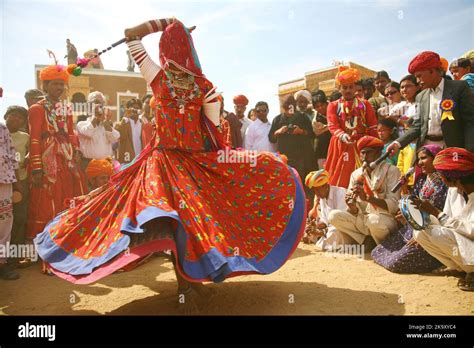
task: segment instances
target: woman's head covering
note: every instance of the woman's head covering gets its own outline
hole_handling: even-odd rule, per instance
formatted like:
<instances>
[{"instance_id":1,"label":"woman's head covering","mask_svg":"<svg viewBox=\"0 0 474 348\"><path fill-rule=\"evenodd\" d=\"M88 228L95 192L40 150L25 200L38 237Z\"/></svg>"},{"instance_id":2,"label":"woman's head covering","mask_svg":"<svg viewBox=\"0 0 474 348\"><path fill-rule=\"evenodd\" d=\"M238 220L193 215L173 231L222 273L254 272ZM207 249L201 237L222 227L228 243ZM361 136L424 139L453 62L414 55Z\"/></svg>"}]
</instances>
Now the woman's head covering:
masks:
<instances>
[{"instance_id":1,"label":"woman's head covering","mask_svg":"<svg viewBox=\"0 0 474 348\"><path fill-rule=\"evenodd\" d=\"M423 145L423 146L419 148L417 152L424 151L429 153L434 158L442 149L441 147L435 144L426 144L428 145Z\"/></svg>"},{"instance_id":2,"label":"woman's head covering","mask_svg":"<svg viewBox=\"0 0 474 348\"><path fill-rule=\"evenodd\" d=\"M305 181L305 185L310 188L323 186L325 184L329 182L329 173L324 169L319 169L321 170L311 172L306 176Z\"/></svg>"},{"instance_id":3,"label":"woman's head covering","mask_svg":"<svg viewBox=\"0 0 474 348\"><path fill-rule=\"evenodd\" d=\"M162 35L159 44L159 52L160 62L163 68L167 68L171 63L181 70L189 74L196 76L203 76L201 66L190 34L187 28L181 22L176 20L171 24L167 26Z\"/></svg>"},{"instance_id":4,"label":"woman's head covering","mask_svg":"<svg viewBox=\"0 0 474 348\"><path fill-rule=\"evenodd\" d=\"M451 147L440 151L436 156L433 162L435 169L447 178L456 179L467 177L474 174L474 153L462 148L455 147Z\"/></svg>"},{"instance_id":5,"label":"woman's head covering","mask_svg":"<svg viewBox=\"0 0 474 348\"><path fill-rule=\"evenodd\" d=\"M349 85L354 83L359 80L360 80L361 76L359 71L357 69L348 67L346 66L339 66L338 68L338 72L336 76L336 80L339 85Z\"/></svg>"}]
</instances>

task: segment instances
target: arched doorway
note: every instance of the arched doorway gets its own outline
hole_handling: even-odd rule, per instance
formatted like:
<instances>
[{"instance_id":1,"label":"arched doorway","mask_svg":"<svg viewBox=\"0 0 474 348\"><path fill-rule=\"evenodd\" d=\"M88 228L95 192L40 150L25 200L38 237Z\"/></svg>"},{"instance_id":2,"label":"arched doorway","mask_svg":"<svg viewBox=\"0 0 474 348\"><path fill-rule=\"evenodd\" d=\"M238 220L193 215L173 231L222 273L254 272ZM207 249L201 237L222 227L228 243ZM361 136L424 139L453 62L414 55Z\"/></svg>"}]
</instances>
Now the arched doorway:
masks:
<instances>
[{"instance_id":1,"label":"arched doorway","mask_svg":"<svg viewBox=\"0 0 474 348\"><path fill-rule=\"evenodd\" d=\"M86 102L86 98L84 94L82 93L78 92L74 94L73 95L71 101L73 103L84 103Z\"/></svg>"}]
</instances>

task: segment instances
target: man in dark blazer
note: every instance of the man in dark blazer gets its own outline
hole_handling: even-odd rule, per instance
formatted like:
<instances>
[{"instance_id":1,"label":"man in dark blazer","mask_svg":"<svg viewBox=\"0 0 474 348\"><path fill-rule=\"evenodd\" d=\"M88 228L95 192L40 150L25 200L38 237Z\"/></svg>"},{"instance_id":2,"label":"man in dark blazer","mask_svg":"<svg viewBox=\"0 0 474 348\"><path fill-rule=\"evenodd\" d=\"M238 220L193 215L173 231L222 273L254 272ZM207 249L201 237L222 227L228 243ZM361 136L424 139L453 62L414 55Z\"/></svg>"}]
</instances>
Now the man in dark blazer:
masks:
<instances>
[{"instance_id":1,"label":"man in dark blazer","mask_svg":"<svg viewBox=\"0 0 474 348\"><path fill-rule=\"evenodd\" d=\"M439 55L433 52L426 51L417 55L411 62L408 69L410 73L415 75L423 90L416 98L418 114L413 123L406 133L395 141L387 148L387 152L393 154L413 141L417 140L417 147L427 143L435 143L449 147L462 147L474 153L474 97L466 81L456 81L444 79Z\"/></svg>"}]
</instances>

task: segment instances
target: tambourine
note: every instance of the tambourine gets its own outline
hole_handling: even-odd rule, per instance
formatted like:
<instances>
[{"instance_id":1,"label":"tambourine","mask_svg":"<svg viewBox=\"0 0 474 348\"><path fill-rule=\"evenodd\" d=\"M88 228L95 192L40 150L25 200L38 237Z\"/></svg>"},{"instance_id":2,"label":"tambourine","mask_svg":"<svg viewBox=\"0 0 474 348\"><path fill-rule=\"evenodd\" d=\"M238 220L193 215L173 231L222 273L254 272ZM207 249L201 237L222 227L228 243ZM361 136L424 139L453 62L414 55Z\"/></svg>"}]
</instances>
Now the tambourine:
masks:
<instances>
[{"instance_id":1,"label":"tambourine","mask_svg":"<svg viewBox=\"0 0 474 348\"><path fill-rule=\"evenodd\" d=\"M401 213L407 222L413 229L418 230L422 230L426 228L430 221L429 214L418 209L411 200L414 197L408 196L401 198L399 205Z\"/></svg>"}]
</instances>

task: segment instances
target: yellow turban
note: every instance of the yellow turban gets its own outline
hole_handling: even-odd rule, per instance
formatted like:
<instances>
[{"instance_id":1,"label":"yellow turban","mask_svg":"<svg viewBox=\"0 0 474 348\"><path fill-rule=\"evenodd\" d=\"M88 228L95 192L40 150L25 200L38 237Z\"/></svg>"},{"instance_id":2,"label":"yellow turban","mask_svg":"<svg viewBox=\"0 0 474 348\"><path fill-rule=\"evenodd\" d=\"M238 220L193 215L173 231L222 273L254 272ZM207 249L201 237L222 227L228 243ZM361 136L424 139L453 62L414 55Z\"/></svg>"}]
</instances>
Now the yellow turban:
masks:
<instances>
[{"instance_id":1,"label":"yellow turban","mask_svg":"<svg viewBox=\"0 0 474 348\"><path fill-rule=\"evenodd\" d=\"M321 170L311 172L306 176L305 181L305 185L310 188L323 186L325 184L329 182L329 173L324 169L319 169Z\"/></svg>"},{"instance_id":2,"label":"yellow turban","mask_svg":"<svg viewBox=\"0 0 474 348\"><path fill-rule=\"evenodd\" d=\"M336 80L339 85L347 85L352 84L358 81L361 77L360 73L357 69L348 67L346 66L339 66L338 68L338 72L336 76Z\"/></svg>"},{"instance_id":3,"label":"yellow turban","mask_svg":"<svg viewBox=\"0 0 474 348\"><path fill-rule=\"evenodd\" d=\"M94 159L92 160L91 160L86 169L86 174L89 179L90 179L103 175L112 176L113 174L113 167L111 161L112 160L106 159L98 160Z\"/></svg>"},{"instance_id":4,"label":"yellow turban","mask_svg":"<svg viewBox=\"0 0 474 348\"><path fill-rule=\"evenodd\" d=\"M61 65L50 65L40 71L40 75L39 76L41 81L63 80L66 84L68 81L69 75L67 71L66 67L65 67Z\"/></svg>"},{"instance_id":5,"label":"yellow turban","mask_svg":"<svg viewBox=\"0 0 474 348\"><path fill-rule=\"evenodd\" d=\"M464 58L472 60L474 59L474 50L470 50L468 51L462 55L462 58Z\"/></svg>"}]
</instances>

